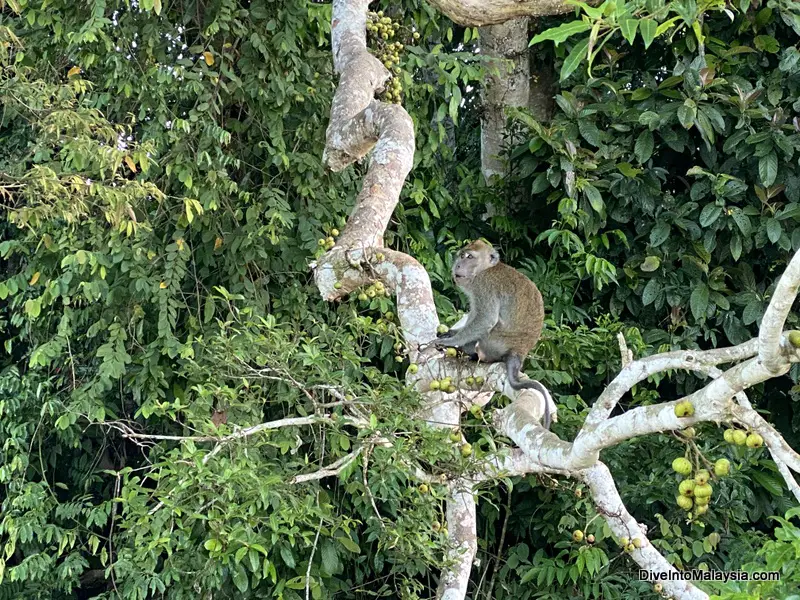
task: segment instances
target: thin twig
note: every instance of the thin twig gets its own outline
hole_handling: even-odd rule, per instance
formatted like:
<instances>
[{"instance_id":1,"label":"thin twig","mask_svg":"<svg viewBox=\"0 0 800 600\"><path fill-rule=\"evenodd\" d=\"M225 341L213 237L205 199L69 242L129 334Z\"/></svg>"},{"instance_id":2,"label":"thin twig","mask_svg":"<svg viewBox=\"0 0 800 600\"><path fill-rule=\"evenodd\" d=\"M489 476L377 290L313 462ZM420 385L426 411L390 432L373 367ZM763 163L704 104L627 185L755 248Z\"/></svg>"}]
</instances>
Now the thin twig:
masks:
<instances>
[{"instance_id":1,"label":"thin twig","mask_svg":"<svg viewBox=\"0 0 800 600\"><path fill-rule=\"evenodd\" d=\"M296 475L290 480L290 484L304 483L310 481L317 480L332 476L336 476L346 468L363 452L364 448L360 447L355 451L337 460L329 465L311 473Z\"/></svg>"},{"instance_id":2,"label":"thin twig","mask_svg":"<svg viewBox=\"0 0 800 600\"><path fill-rule=\"evenodd\" d=\"M501 567L501 559L506 537L508 524L512 511L511 500L512 502L512 490L508 488L508 494L506 506L506 512L496 555L494 558L494 566L492 576L490 580L486 596L487 599L491 599L494 584L498 573Z\"/></svg>"},{"instance_id":3,"label":"thin twig","mask_svg":"<svg viewBox=\"0 0 800 600\"><path fill-rule=\"evenodd\" d=\"M365 492L370 501L371 505L380 524L381 528L385 529L385 525L377 507L374 497L370 489L368 481L368 472L369 456L371 453L373 446L370 446L368 450L364 453L362 473Z\"/></svg>"}]
</instances>

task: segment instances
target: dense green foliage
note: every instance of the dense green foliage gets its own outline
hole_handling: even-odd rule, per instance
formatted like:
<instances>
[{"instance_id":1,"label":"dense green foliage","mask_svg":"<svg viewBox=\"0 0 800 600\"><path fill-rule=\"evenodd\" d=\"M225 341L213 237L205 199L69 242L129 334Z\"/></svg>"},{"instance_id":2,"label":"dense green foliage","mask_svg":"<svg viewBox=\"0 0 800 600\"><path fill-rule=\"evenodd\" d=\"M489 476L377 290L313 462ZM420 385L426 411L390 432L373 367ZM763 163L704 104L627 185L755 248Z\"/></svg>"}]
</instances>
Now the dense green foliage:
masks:
<instances>
[{"instance_id":1,"label":"dense green foliage","mask_svg":"<svg viewBox=\"0 0 800 600\"><path fill-rule=\"evenodd\" d=\"M358 188L362 166L334 176L320 167L325 128L334 85L328 40L330 5L307 2L54 2L0 1L0 237L0 501L0 598L304 598L307 584L313 597L427 597L433 589L443 544L441 488L422 493L409 475L417 464L437 474L457 473L500 445L483 422L471 416L465 427L476 457L463 461L447 441L411 419L418 399L404 388L394 346L402 340L389 298L327 306L311 286L307 266L332 228L342 226ZM733 23L722 12L705 15L705 72L690 34L660 35L645 53L639 37L632 51L613 26L591 72L575 69L559 94L556 120L545 127L519 114L531 143L514 151L515 176L502 188L484 188L478 168L478 87L483 63L474 52L476 31L456 28L420 1L406 0L392 17L423 34L402 55L403 99L418 132L416 161L386 243L417 256L431 273L444 319L457 319L444 252L459 240L486 235L540 284L552 315L535 369L562 394L560 433L570 436L597 392L618 368L616 333L623 330L637 355L665 348L738 342L751 335L789 251L800 244L794 233L800 189L793 115L800 70L790 9L740 6ZM650 593L597 518L590 499L571 483L531 478L481 490L479 569L474 570L474 597L617 598ZM768 519L790 508L783 485L766 453L720 446L721 433L709 426L696 443L713 457L728 455L736 466L705 521L688 524L675 506L670 461L684 446L670 435L635 440L604 455L632 512L654 530L653 541L677 565L733 569L745 563L775 565L797 581L796 568L778 558L796 546L797 527ZM798 448L789 381L780 381L757 401ZM216 445L202 438L278 419L307 417L312 421ZM656 386L640 386L626 402L632 406L691 389L699 380L676 376ZM292 477L346 461L340 476L296 484ZM357 402L364 420L359 426L340 418L342 397ZM598 536L594 547L572 543L569 532L579 527ZM477 216L491 200L501 212L487 223ZM133 433L196 438L182 441L130 437ZM659 22L673 14L649 5Z\"/></svg>"}]
</instances>

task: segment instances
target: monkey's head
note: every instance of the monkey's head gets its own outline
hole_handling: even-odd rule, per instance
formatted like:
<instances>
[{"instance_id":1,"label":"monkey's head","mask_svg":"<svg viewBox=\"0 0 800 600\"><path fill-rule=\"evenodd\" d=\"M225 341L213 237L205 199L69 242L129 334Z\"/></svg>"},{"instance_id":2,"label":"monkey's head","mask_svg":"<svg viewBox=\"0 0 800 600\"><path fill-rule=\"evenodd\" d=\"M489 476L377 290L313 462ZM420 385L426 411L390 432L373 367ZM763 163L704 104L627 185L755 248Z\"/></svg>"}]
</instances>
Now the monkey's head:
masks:
<instances>
[{"instance_id":1,"label":"monkey's head","mask_svg":"<svg viewBox=\"0 0 800 600\"><path fill-rule=\"evenodd\" d=\"M453 280L460 287L469 286L478 274L498 264L499 262L499 253L489 244L480 240L477 240L464 247L459 253L452 270Z\"/></svg>"}]
</instances>

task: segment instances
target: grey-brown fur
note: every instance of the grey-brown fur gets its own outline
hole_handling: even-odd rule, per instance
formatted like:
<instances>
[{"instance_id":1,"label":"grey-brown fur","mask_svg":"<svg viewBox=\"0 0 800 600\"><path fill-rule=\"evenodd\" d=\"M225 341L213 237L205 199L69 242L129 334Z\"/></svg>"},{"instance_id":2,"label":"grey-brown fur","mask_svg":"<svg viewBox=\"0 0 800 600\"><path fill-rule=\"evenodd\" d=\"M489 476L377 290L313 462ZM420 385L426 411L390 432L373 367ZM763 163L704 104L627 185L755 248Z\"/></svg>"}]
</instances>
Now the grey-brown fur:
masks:
<instances>
[{"instance_id":1,"label":"grey-brown fur","mask_svg":"<svg viewBox=\"0 0 800 600\"><path fill-rule=\"evenodd\" d=\"M537 381L529 380L519 381L519 373L522 362L540 338L544 317L543 298L534 283L515 269L501 262L498 254L491 245L479 240L471 243L461 250L453 266L453 276L455 284L468 296L470 309L464 326L436 338L435 345L459 348L483 362L506 362L509 384L515 389L532 388L543 394L545 402L544 426L549 429L550 417L546 389Z\"/></svg>"}]
</instances>

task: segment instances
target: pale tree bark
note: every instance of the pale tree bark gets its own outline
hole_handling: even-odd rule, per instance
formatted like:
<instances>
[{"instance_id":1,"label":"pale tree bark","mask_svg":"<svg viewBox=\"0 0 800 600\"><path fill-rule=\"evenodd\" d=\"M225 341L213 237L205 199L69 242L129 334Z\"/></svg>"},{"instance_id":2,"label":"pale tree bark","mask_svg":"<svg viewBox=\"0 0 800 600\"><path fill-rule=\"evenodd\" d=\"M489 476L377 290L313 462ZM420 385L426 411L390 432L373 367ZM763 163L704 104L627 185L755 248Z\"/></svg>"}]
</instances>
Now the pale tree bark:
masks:
<instances>
[{"instance_id":1,"label":"pale tree bark","mask_svg":"<svg viewBox=\"0 0 800 600\"><path fill-rule=\"evenodd\" d=\"M426 396L427 408L421 417L438 426L457 428L464 405L473 402L484 404L499 390L513 399L511 405L494 413L492 422L499 433L511 439L518 448L481 460L482 470L451 482L447 510L451 553L440 577L438 599L461 600L466 597L473 558L477 549L475 485L512 475L546 473L582 481L589 486L596 509L617 537L638 538L641 544L629 554L632 560L651 573L673 575L678 573L650 543L644 530L629 514L606 466L599 459L600 451L637 436L680 429L702 422L734 422L761 434L789 488L800 501L800 489L794 475L800 472L800 456L751 406L743 390L787 372L792 363L800 362L800 331L783 332L784 324L800 286L800 252L793 257L781 278L762 321L758 339L738 346L716 350L672 352L634 360L622 340L622 370L595 402L580 431L572 442L562 440L539 425L545 401L553 403L532 390L516 393L507 386L501 365L477 366L450 359L437 352L419 352L419 346L435 338L438 320L428 275L413 257L382 248L383 235L413 162L414 134L409 116L403 108L373 99L387 77L386 69L366 50L365 25L368 0L334 0L332 26L333 61L340 79L332 107L324 159L329 168L340 170L371 153L368 171L351 217L336 246L312 265L317 285L324 299L337 300L363 285L379 280L396 295L398 313L412 360L421 366L408 383ZM676 400L632 409L612 418L612 412L626 392L649 377L670 370L685 370L712 378L707 385L687 397L696 409L692 417L675 416ZM663 581L664 592L679 600L708 600L708 595L688 581ZM453 395L430 390L429 382L449 375L460 389ZM462 2L465 11L489 7L530 6L534 2ZM484 375L487 381L481 390L466 389L465 375ZM426 475L411 470L412 475L425 479ZM432 3L438 6L451 3L440 0Z\"/></svg>"},{"instance_id":2,"label":"pale tree bark","mask_svg":"<svg viewBox=\"0 0 800 600\"><path fill-rule=\"evenodd\" d=\"M563 0L428 0L430 4L447 16L456 23L467 26L483 26L501 23L521 17L536 17L563 14L574 10L574 6L566 4Z\"/></svg>"},{"instance_id":3,"label":"pale tree bark","mask_svg":"<svg viewBox=\"0 0 800 600\"><path fill-rule=\"evenodd\" d=\"M528 108L530 92L530 62L528 52L528 18L519 18L495 25L480 28L480 44L481 54L491 57L492 61L487 70L482 91L481 166L484 178L489 183L495 176L504 177L507 173L507 164L505 148L510 142L506 127L507 118L506 108Z\"/></svg>"}]
</instances>

